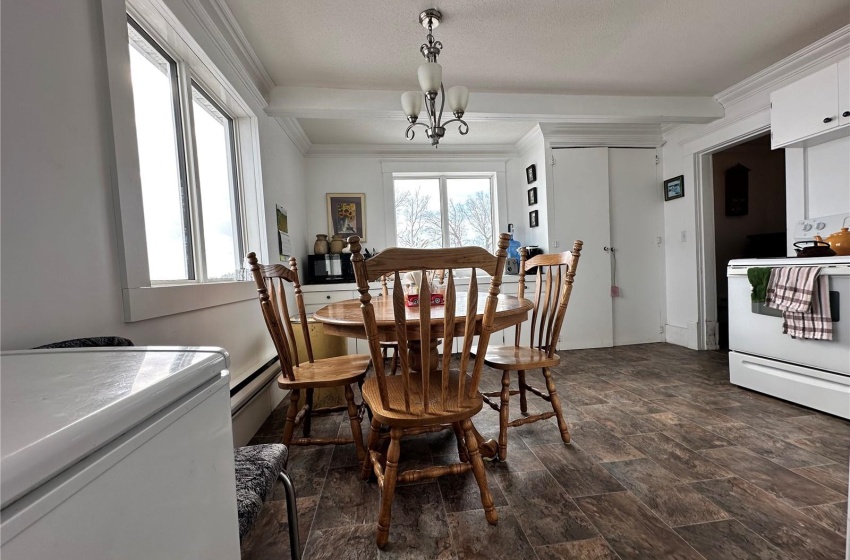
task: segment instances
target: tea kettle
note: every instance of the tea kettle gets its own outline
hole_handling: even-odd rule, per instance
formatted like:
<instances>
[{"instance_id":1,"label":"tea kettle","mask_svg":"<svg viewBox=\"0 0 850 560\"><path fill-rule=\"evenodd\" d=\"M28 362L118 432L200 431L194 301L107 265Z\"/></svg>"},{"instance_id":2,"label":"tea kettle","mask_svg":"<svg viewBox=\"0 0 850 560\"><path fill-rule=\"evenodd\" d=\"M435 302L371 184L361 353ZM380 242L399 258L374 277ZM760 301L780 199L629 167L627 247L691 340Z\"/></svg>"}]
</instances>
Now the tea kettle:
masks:
<instances>
[{"instance_id":1,"label":"tea kettle","mask_svg":"<svg viewBox=\"0 0 850 560\"><path fill-rule=\"evenodd\" d=\"M829 236L825 240L833 251L838 255L846 256L850 255L850 229L843 227L837 232L833 233Z\"/></svg>"},{"instance_id":2,"label":"tea kettle","mask_svg":"<svg viewBox=\"0 0 850 560\"><path fill-rule=\"evenodd\" d=\"M794 248L797 257L801 257L805 258L812 257L818 257L833 256L837 254L830 246L830 244L825 241L819 236L816 235L812 240L796 242L794 244Z\"/></svg>"}]
</instances>

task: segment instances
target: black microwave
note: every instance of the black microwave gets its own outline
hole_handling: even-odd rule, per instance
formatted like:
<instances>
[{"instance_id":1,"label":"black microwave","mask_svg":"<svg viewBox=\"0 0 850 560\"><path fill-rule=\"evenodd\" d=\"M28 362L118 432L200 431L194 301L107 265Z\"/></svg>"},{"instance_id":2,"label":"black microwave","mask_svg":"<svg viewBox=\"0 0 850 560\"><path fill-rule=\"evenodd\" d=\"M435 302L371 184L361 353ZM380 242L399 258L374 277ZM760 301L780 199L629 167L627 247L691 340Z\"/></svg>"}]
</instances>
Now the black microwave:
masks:
<instances>
[{"instance_id":1,"label":"black microwave","mask_svg":"<svg viewBox=\"0 0 850 560\"><path fill-rule=\"evenodd\" d=\"M353 269L350 252L341 254L315 255L308 255L308 264L306 274L308 284L337 283L355 282Z\"/></svg>"}]
</instances>

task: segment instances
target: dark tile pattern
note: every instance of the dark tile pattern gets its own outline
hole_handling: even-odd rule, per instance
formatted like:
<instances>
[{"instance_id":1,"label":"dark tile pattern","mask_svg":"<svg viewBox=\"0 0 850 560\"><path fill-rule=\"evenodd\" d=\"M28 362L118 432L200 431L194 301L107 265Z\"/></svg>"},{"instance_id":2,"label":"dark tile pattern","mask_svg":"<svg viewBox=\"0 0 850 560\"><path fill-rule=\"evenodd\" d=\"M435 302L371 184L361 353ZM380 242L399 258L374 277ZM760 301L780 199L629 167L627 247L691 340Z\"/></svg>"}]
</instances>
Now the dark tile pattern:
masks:
<instances>
[{"instance_id":1,"label":"dark tile pattern","mask_svg":"<svg viewBox=\"0 0 850 560\"><path fill-rule=\"evenodd\" d=\"M680 558L706 559L843 558L846 529L850 422L730 385L726 354L692 351L666 343L562 352L562 364L551 369L573 437L571 445L563 445L554 418L511 430L507 463L486 463L490 488L499 514L498 526L486 524L477 487L471 474L397 486L389 543L381 552L374 546L379 492L374 481L361 482L354 446L292 448L288 469L296 485L304 559L438 558L443 559L501 558L610 560ZM289 558L285 496L279 487L242 544L243 559ZM417 468L457 461L454 433L447 431L402 440L401 469ZM313 433L319 437L351 434L346 414L314 419ZM251 443L280 441L287 402L274 411ZM486 439L498 435L498 415L487 407L472 420ZM500 373L485 370L483 387L499 389ZM548 410L545 401L529 396L530 413ZM530 384L545 387L540 372L527 372ZM517 399L512 399L511 419L520 417ZM363 422L363 435L368 435L368 419Z\"/></svg>"}]
</instances>

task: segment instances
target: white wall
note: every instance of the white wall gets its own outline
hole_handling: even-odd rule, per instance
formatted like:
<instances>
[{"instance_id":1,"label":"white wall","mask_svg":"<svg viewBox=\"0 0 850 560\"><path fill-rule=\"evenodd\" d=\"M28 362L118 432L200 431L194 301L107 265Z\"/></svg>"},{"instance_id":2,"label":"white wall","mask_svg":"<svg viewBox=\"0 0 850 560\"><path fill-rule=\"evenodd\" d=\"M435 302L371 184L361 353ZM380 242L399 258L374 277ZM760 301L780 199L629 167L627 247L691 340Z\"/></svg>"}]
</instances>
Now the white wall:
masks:
<instances>
[{"instance_id":1,"label":"white wall","mask_svg":"<svg viewBox=\"0 0 850 560\"><path fill-rule=\"evenodd\" d=\"M512 213L512 221L517 228L515 236L523 245L539 245L546 253L550 252L549 243L549 190L547 186L548 169L546 163L546 149L542 134L516 158L512 158L508 163L509 185L513 187L509 194ZM532 164L536 166L537 181L529 185L526 178L526 168ZM537 187L538 204L532 206L528 205L527 191L532 187ZM538 210L539 227L529 228L529 211Z\"/></svg>"},{"instance_id":2,"label":"white wall","mask_svg":"<svg viewBox=\"0 0 850 560\"><path fill-rule=\"evenodd\" d=\"M504 190L506 202L498 201L499 209L497 220L500 232L507 231L507 223L514 223L517 228L516 237L525 244L528 218L525 184L525 166L518 172L521 159L505 156L478 158L471 156L467 159L459 157L443 160L429 156L416 157L410 155L397 159L368 155L306 157L306 233L307 253L312 254L312 247L316 234L328 233L326 194L337 192L366 193L366 248L381 250L394 245L393 230L388 220L393 208L385 190L384 163L392 163L393 167L414 172L456 172L465 169L476 172L489 167L493 169L504 166L505 172L497 173L497 190L501 190L498 182L504 180L506 184Z\"/></svg>"},{"instance_id":3,"label":"white wall","mask_svg":"<svg viewBox=\"0 0 850 560\"><path fill-rule=\"evenodd\" d=\"M704 255L698 234L703 232L698 226L703 218L702 207L713 208L712 190L697 192L694 188L696 176L708 176L700 155L712 153L752 138L770 129L770 92L836 62L839 56L846 56L846 45L840 47L826 46L807 49L742 82L738 92L736 86L718 95L722 102L725 95L730 99L725 104L726 116L712 123L677 127L664 135L665 142L662 152L663 177L667 179L679 175L685 176L685 197L664 203L667 304L666 341L696 349L700 347L699 322L702 314L707 324L709 348L713 345L712 332L716 318L713 241ZM831 207L836 203L845 205L832 213L847 212L848 201L847 138L820 147L807 149L798 148L786 150L786 213L789 228L793 230L794 222L805 217L806 205L811 210ZM817 173L812 192L806 190L813 179L807 176L807 159L813 155L817 159L819 168L826 171ZM705 230L713 240L713 218L708 216ZM706 306L700 308L700 290L704 290ZM707 268L703 285L702 267Z\"/></svg>"},{"instance_id":4,"label":"white wall","mask_svg":"<svg viewBox=\"0 0 850 560\"><path fill-rule=\"evenodd\" d=\"M124 323L111 184L111 123L105 63L101 5L97 0L25 2L21 0L3 3L2 34L3 65L2 70L2 263L0 269L3 290L1 347L5 350L26 348L68 338L103 335L122 335L141 345L221 345L231 353L233 376L254 368L275 355L256 301L248 301L129 324ZM289 207L294 246L305 247L304 163L302 158L278 124L265 116L227 65L222 56L180 0L168 0L176 15L258 116L270 252L276 252L274 202Z\"/></svg>"},{"instance_id":5,"label":"white wall","mask_svg":"<svg viewBox=\"0 0 850 560\"><path fill-rule=\"evenodd\" d=\"M805 186L807 213L807 218L823 216L850 212L850 138L846 137L805 149L806 165L806 182Z\"/></svg>"}]
</instances>

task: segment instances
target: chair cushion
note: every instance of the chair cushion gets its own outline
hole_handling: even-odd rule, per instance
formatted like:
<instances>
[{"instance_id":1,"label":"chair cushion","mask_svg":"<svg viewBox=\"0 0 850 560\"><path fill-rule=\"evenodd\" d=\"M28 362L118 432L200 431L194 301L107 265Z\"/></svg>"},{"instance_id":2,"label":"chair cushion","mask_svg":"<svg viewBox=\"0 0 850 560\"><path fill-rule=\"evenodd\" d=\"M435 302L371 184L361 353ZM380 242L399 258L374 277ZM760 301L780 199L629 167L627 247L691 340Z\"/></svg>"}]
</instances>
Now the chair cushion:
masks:
<instances>
[{"instance_id":1,"label":"chair cushion","mask_svg":"<svg viewBox=\"0 0 850 560\"><path fill-rule=\"evenodd\" d=\"M282 444L262 444L252 446L237 448L234 451L236 482L236 491L240 540L247 534L256 521L266 499L272 494L275 482L286 465L288 457L288 448Z\"/></svg>"},{"instance_id":2,"label":"chair cushion","mask_svg":"<svg viewBox=\"0 0 850 560\"><path fill-rule=\"evenodd\" d=\"M37 347L34 349L64 349L93 347L119 347L134 346L133 342L125 338L114 336L108 336L106 337L94 337L74 339L57 342Z\"/></svg>"}]
</instances>

